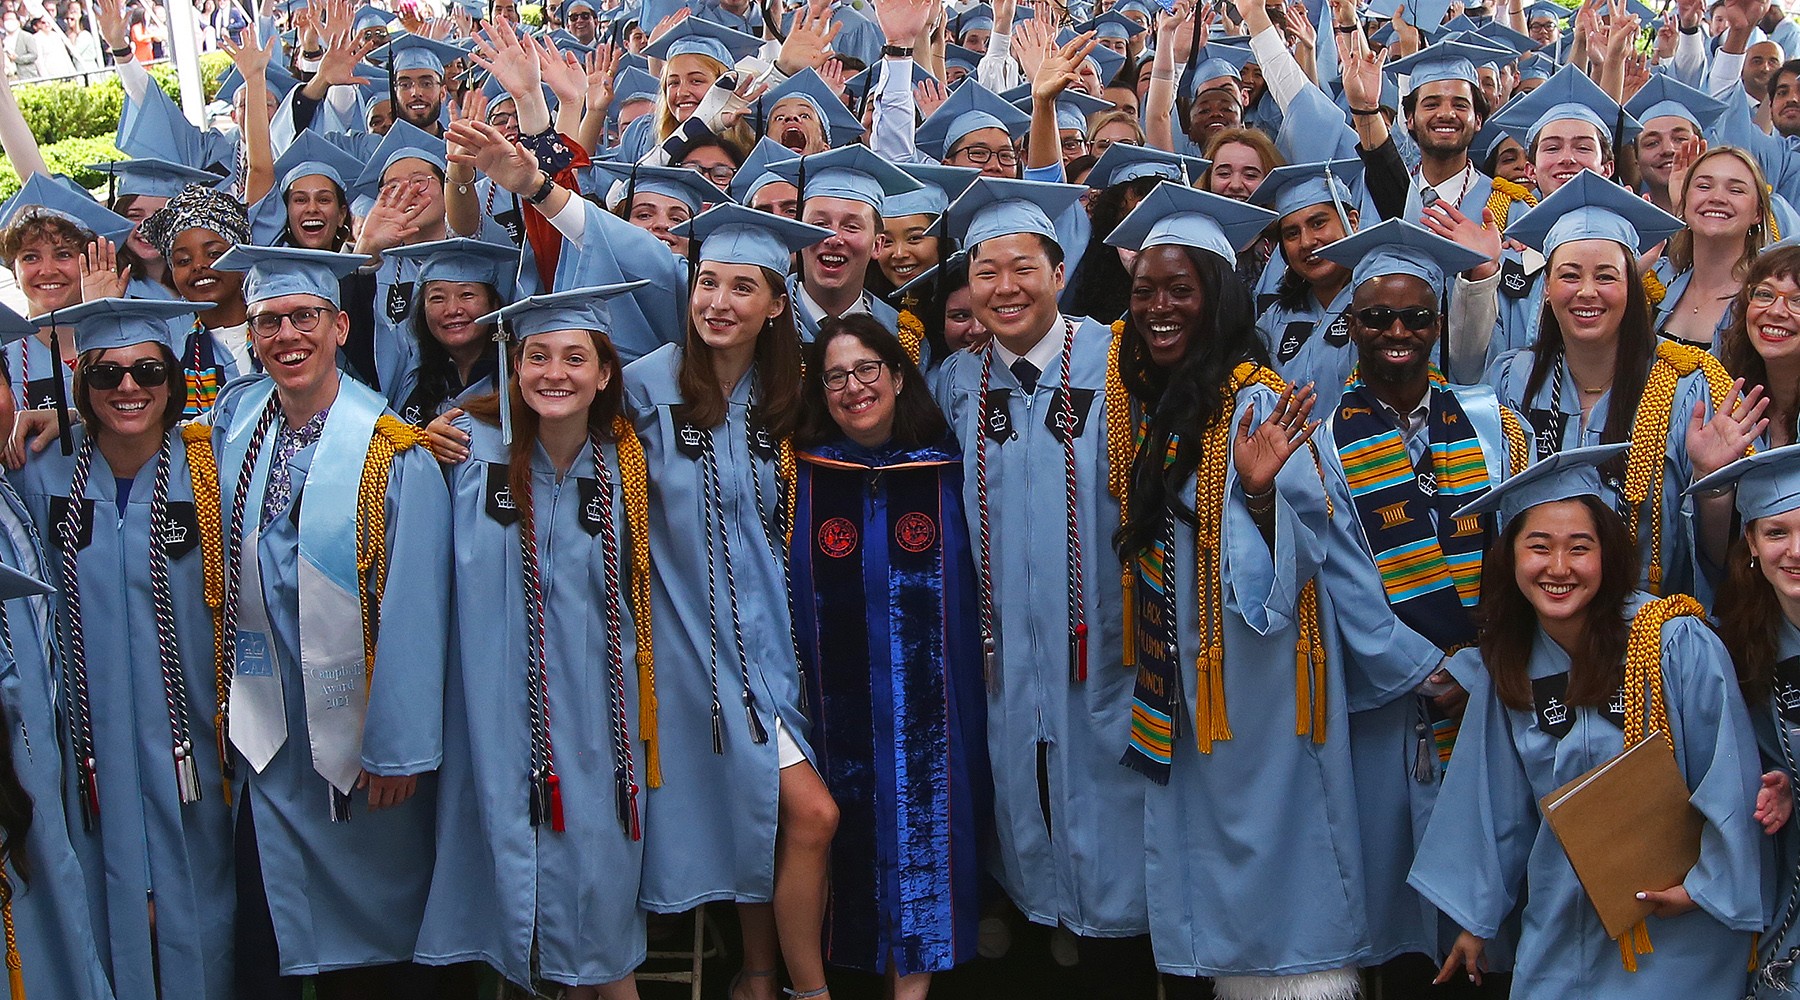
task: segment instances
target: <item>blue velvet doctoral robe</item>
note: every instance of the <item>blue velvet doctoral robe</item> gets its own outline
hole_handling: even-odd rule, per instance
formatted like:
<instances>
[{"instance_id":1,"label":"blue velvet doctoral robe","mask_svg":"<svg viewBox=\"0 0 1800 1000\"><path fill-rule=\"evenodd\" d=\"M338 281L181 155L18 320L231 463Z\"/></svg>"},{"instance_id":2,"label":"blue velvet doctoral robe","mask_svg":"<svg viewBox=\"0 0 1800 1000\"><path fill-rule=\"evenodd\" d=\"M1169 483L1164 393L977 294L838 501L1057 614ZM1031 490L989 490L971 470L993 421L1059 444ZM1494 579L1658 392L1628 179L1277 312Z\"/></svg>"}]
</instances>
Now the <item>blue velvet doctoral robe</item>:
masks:
<instances>
[{"instance_id":1,"label":"blue velvet doctoral robe","mask_svg":"<svg viewBox=\"0 0 1800 1000\"><path fill-rule=\"evenodd\" d=\"M1517 996L1609 998L1671 997L1686 1000L1736 1000L1744 996L1751 935L1764 927L1759 825L1751 818L1760 777L1754 737L1727 652L1701 621L1683 616L1663 625L1661 675L1675 757L1704 823L1699 861L1682 882L1699 908L1671 919L1646 918L1653 952L1637 955L1638 972L1625 972L1618 943L1609 938L1557 839L1539 812L1538 800L1623 751L1623 730L1596 707L1573 708L1561 739L1552 733L1536 708L1512 709L1500 702L1485 671L1476 675L1446 781L1410 876L1411 883L1459 926L1479 937L1492 937L1521 898L1525 908L1512 989ZM1527 668L1534 684L1569 672L1570 656L1539 628ZM1634 614L1648 596L1630 598L1625 613Z\"/></svg>"},{"instance_id":2,"label":"blue velvet doctoral robe","mask_svg":"<svg viewBox=\"0 0 1800 1000\"><path fill-rule=\"evenodd\" d=\"M442 758L443 704L449 624L449 507L443 474L422 446L400 452L392 463L386 496L387 587L379 604L381 625L362 735L362 768L374 776L419 776L416 794L399 806L370 813L365 788L350 794L350 821L331 821L329 785L313 767L299 656L299 517L304 516L306 475L314 461L360 461L361 457L320 456L316 444L299 450L290 464L293 500L287 512L263 526L257 547L262 595L268 613L277 672L285 690L287 740L260 774L238 758L239 796L247 795L254 812L256 841L284 976L411 960L432 876L437 770ZM215 454L226 455L225 437L248 390L267 376L239 379L220 397L213 422ZM373 393L353 379L340 376L339 393ZM246 526L260 513L262 496L248 498ZM238 470L221 470L222 487ZM263 446L275 449L275 429Z\"/></svg>"},{"instance_id":3,"label":"blue velvet doctoral robe","mask_svg":"<svg viewBox=\"0 0 1800 1000\"><path fill-rule=\"evenodd\" d=\"M65 786L73 788L73 774L60 747L65 745L60 728L61 676L53 657L49 597L30 597L6 601L2 610L12 646L0 645L0 705L17 777L32 800L32 823L22 846L29 882L21 876L16 859L9 858L5 871L14 892L12 907L27 996L63 1000L109 1000L115 995L103 969L100 945L83 885L83 873L70 839L79 835L80 814L65 814ZM45 570L27 510L9 483L0 482L0 558L12 567L42 580Z\"/></svg>"},{"instance_id":4,"label":"blue velvet doctoral robe","mask_svg":"<svg viewBox=\"0 0 1800 1000\"><path fill-rule=\"evenodd\" d=\"M171 607L201 794L199 801L183 805L173 765L171 724L158 646L149 562L155 457L136 472L126 508L119 510L115 475L97 448L92 456L78 555L79 592L101 809L95 829L84 830L78 797L69 798L70 835L82 864L89 906L114 990L119 996L157 996L198 1000L227 1000L232 994L232 953L235 900L231 810L223 791L215 728L216 701L212 618L204 598L200 542L185 446L178 431L172 431L166 538ZM54 447L33 456L14 481L47 548L46 579L66 594L59 527L68 499L75 459ZM55 602L65 651L69 648L68 606L59 594ZM159 932L152 939L147 901L154 898Z\"/></svg>"},{"instance_id":5,"label":"blue velvet doctoral robe","mask_svg":"<svg viewBox=\"0 0 1800 1000\"><path fill-rule=\"evenodd\" d=\"M1055 363L1026 395L1006 364L992 364L988 397L1003 406L1009 426L1001 441L987 440L986 470L998 678L988 692L988 745L994 773L999 853L989 866L1019 909L1033 922L1065 926L1079 935L1117 938L1149 931L1142 844L1145 782L1120 765L1129 737L1134 671L1122 666L1122 589L1110 538L1119 525L1119 506L1108 490L1104 386L1111 330L1088 319L1075 323L1070 379L1081 420L1074 440L1077 524L1083 562L1081 602L1088 628L1087 681L1071 682L1064 446L1047 424L1061 385ZM951 354L936 374L935 392L963 452L964 498L971 538L979 538L976 461L983 425L981 373L987 351ZM1049 784L1040 788L1040 766Z\"/></svg>"},{"instance_id":6,"label":"blue velvet doctoral robe","mask_svg":"<svg viewBox=\"0 0 1800 1000\"><path fill-rule=\"evenodd\" d=\"M709 901L767 902L772 900L779 783L776 720L811 760L787 598L788 587L776 513L780 487L774 442L764 443L749 419L754 370L736 385L724 423L709 430L721 490L707 536L706 476L696 441L705 431L683 426L673 411L682 398L676 381L681 349L670 344L625 367L626 402L644 446L649 478L659 742L663 785L649 792L646 823L663 833L646 840L641 902L653 912L682 912ZM755 743L743 697L746 685L753 696L755 718L767 741ZM715 668L722 753L714 753L712 707ZM738 627L732 630L734 589ZM724 571L728 548L732 573ZM729 546L718 536L722 523Z\"/></svg>"},{"instance_id":7,"label":"blue velvet doctoral robe","mask_svg":"<svg viewBox=\"0 0 1800 1000\"><path fill-rule=\"evenodd\" d=\"M945 970L975 955L981 884L978 848L992 821L992 779L988 765L976 581L963 509L961 459L954 446L869 449L843 439L799 454L796 525L790 547L796 632L814 714L812 738L821 774L841 813L833 848L826 959L832 963L884 974L891 963L897 975Z\"/></svg>"},{"instance_id":8,"label":"blue velvet doctoral robe","mask_svg":"<svg viewBox=\"0 0 1800 1000\"><path fill-rule=\"evenodd\" d=\"M638 904L643 845L620 820L615 782L613 691L609 682L606 577L599 516L589 508L601 498L591 449L560 477L540 446L533 446L532 495L542 596L551 747L561 792L565 829L530 824L531 729L528 702L527 634L517 509L499 505L495 492L506 487L508 452L497 427L465 417L455 423L471 436L471 459L450 469L455 561L455 640L446 706L445 762L440 775L437 862L419 945L420 960L437 964L481 959L526 987L534 976L569 985L610 983L629 974L645 957L644 915ZM627 732L637 740L638 696L635 636L628 598L630 544L616 451L606 444L603 455L608 468L620 591L610 596L619 612ZM645 789L643 747L634 743L632 782Z\"/></svg>"},{"instance_id":9,"label":"blue velvet doctoral robe","mask_svg":"<svg viewBox=\"0 0 1800 1000\"><path fill-rule=\"evenodd\" d=\"M1661 594L1697 593L1696 549L1693 530L1683 511L1683 492L1694 478L1686 447L1687 424L1696 402L1703 404L1703 418L1712 418L1712 400L1703 371L1697 369L1676 383L1664 448L1665 458L1662 473ZM1490 368L1485 381L1493 388L1501 403L1518 411L1536 432L1540 457L1565 449L1600 444L1612 399L1610 390L1593 404L1584 422L1581 412L1581 393L1565 365L1560 395L1560 407L1553 406L1556 391L1549 376L1535 395L1525 398L1535 355L1530 351L1517 351L1502 357ZM1645 499L1638 528L1642 586L1648 583L1654 496ZM1607 501L1621 513L1623 503L1619 490L1603 475Z\"/></svg>"}]
</instances>

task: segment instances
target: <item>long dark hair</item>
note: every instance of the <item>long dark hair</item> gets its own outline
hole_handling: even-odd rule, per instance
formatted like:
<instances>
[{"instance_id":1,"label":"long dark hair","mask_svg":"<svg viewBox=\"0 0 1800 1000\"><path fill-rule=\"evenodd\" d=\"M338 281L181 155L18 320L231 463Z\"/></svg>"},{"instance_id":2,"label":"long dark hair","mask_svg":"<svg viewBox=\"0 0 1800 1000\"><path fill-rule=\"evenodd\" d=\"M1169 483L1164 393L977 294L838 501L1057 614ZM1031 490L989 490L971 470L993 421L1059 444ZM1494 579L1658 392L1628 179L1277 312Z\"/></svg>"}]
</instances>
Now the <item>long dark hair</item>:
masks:
<instances>
[{"instance_id":1,"label":"long dark hair","mask_svg":"<svg viewBox=\"0 0 1800 1000\"><path fill-rule=\"evenodd\" d=\"M1166 511L1192 525L1196 515L1179 502L1181 485L1199 464L1203 432L1219 420L1228 420L1235 401L1223 398L1222 391L1235 367L1244 360L1267 366L1268 356L1254 328L1255 313L1250 291L1236 275L1233 265L1206 251L1184 246L1184 252L1196 270L1208 307L1199 328L1190 335L1186 356L1170 371L1154 363L1134 315L1127 310L1119 343L1119 373L1124 387L1150 414L1145 440L1132 461L1130 497L1124 523L1115 536L1115 549L1123 560L1147 548L1161 529ZM1165 470L1164 461L1171 435L1180 435L1173 464Z\"/></svg>"},{"instance_id":2,"label":"long dark hair","mask_svg":"<svg viewBox=\"0 0 1800 1000\"><path fill-rule=\"evenodd\" d=\"M1625 263L1626 302L1617 337L1614 372L1606 422L1602 430L1601 443L1618 443L1628 441L1656 349L1656 339L1652 331L1649 308L1635 256L1620 244ZM1542 388L1564 346L1564 336L1546 294L1541 315L1540 330L1524 398L1531 399ZM1554 264L1546 264L1544 281L1552 280L1548 270Z\"/></svg>"},{"instance_id":3,"label":"long dark hair","mask_svg":"<svg viewBox=\"0 0 1800 1000\"><path fill-rule=\"evenodd\" d=\"M759 390L751 416L774 440L791 436L799 426L801 413L801 370L800 341L793 320L794 305L787 293L784 277L767 268L758 268L771 293L786 304L781 314L767 322L757 338L752 371L746 375L756 378ZM676 418L707 429L721 425L727 417L728 399L720 388L711 350L702 340L693 324L691 300L685 317L686 337L677 375L681 401L672 408Z\"/></svg>"},{"instance_id":4,"label":"long dark hair","mask_svg":"<svg viewBox=\"0 0 1800 1000\"><path fill-rule=\"evenodd\" d=\"M22 881L28 883L30 879L26 852L26 840L34 818L34 802L18 777L11 741L9 737L0 739L0 863L10 862ZM11 902L13 889L9 883L0 895L0 901Z\"/></svg>"},{"instance_id":5,"label":"long dark hair","mask_svg":"<svg viewBox=\"0 0 1800 1000\"><path fill-rule=\"evenodd\" d=\"M1586 610L1581 648L1568 650L1572 663L1565 701L1570 705L1606 705L1623 680L1629 625L1623 610L1639 579L1638 547L1618 513L1595 496L1575 498L1591 513L1601 552L1601 581ZM1538 628L1537 612L1517 585L1514 546L1530 513L1515 517L1484 558L1479 614L1482 624L1480 649L1499 699L1510 708L1529 711L1533 703L1528 664Z\"/></svg>"},{"instance_id":6,"label":"long dark hair","mask_svg":"<svg viewBox=\"0 0 1800 1000\"><path fill-rule=\"evenodd\" d=\"M1768 250L1757 257L1751 264L1729 312L1730 322L1720 335L1718 349L1722 365L1732 376L1744 378L1746 387L1769 386L1769 375L1766 363L1751 341L1748 331L1749 298L1755 287L1767 280L1779 278L1800 282L1800 246L1788 246ZM1794 431L1800 414L1780 414L1786 418L1787 430ZM1800 387L1790 386L1786 388L1800 391Z\"/></svg>"},{"instance_id":7,"label":"long dark hair","mask_svg":"<svg viewBox=\"0 0 1800 1000\"><path fill-rule=\"evenodd\" d=\"M833 340L844 337L853 338L881 358L891 376L901 379L896 399L891 444L896 448L911 449L937 443L946 437L949 427L925 384L924 376L905 351L897 337L866 313L826 319L816 340L806 347L806 368L803 384L803 408L801 424L795 436L797 446L817 446L844 435L829 413L823 381L825 351Z\"/></svg>"},{"instance_id":8,"label":"long dark hair","mask_svg":"<svg viewBox=\"0 0 1800 1000\"><path fill-rule=\"evenodd\" d=\"M1743 534L1733 538L1727 554L1715 604L1720 636L1732 656L1743 696L1752 705L1764 703L1773 690L1774 671L1778 656L1778 640L1784 614L1772 587L1758 568L1751 564L1750 548ZM1753 521L1745 525L1745 534L1755 529Z\"/></svg>"},{"instance_id":9,"label":"long dark hair","mask_svg":"<svg viewBox=\"0 0 1800 1000\"><path fill-rule=\"evenodd\" d=\"M523 353L525 340L509 347L511 377L506 388L514 433L509 452L508 477L510 494L516 498L529 497L532 454L539 432L540 419L536 411L526 404L518 387L519 360ZM590 329L589 334L598 364L611 368L611 375L606 386L599 390L589 408L587 422L590 438L597 441L612 441L614 418L621 412L623 399L622 365L608 335ZM463 408L470 416L490 425L500 425L501 396L491 392L469 401Z\"/></svg>"},{"instance_id":10,"label":"long dark hair","mask_svg":"<svg viewBox=\"0 0 1800 1000\"><path fill-rule=\"evenodd\" d=\"M342 250L344 246L352 241L354 235L351 225L352 212L350 200L342 187L332 180L331 185L339 200L344 217L334 234L334 250ZM281 195L283 210L283 221L282 228L274 241L275 246L298 247L291 225L287 218L286 210L291 193L291 188L282 188Z\"/></svg>"},{"instance_id":11,"label":"long dark hair","mask_svg":"<svg viewBox=\"0 0 1800 1000\"><path fill-rule=\"evenodd\" d=\"M425 282L415 293L416 307L411 325L419 351L417 383L412 395L404 404L416 399L424 401L421 411L429 419L438 405L451 398L454 388L460 384L460 376L454 360L444 346L430 330L423 309L426 289L432 282ZM500 307L501 301L498 291L491 285L483 282L489 298L489 312ZM484 337L483 356L492 358L496 349L490 337Z\"/></svg>"},{"instance_id":12,"label":"long dark hair","mask_svg":"<svg viewBox=\"0 0 1800 1000\"><path fill-rule=\"evenodd\" d=\"M1118 253L1105 241L1126 214L1126 198L1129 193L1141 200L1161 181L1161 177L1140 177L1102 189L1095 197L1091 209L1091 238L1070 282L1070 314L1089 317L1104 323L1110 323L1124 313L1128 304L1131 276L1120 261Z\"/></svg>"}]
</instances>

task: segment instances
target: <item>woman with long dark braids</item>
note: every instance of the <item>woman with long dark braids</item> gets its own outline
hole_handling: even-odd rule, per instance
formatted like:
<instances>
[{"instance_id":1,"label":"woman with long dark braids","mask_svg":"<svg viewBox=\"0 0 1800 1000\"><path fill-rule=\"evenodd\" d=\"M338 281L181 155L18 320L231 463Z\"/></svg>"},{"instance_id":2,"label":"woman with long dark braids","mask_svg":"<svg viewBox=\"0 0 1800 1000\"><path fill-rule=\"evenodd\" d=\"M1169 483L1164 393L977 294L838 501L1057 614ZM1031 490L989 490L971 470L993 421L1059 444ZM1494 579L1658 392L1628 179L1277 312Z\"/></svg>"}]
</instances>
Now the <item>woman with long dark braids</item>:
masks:
<instances>
[{"instance_id":1,"label":"woman with long dark braids","mask_svg":"<svg viewBox=\"0 0 1800 1000\"><path fill-rule=\"evenodd\" d=\"M102 958L116 993L194 1000L228 1000L233 994L232 968L234 919L232 813L222 780L213 622L204 594L202 529L195 503L195 481L214 474L209 455L190 469L188 441L178 427L187 392L171 341L171 322L189 321L206 304L160 300L97 299L67 310L79 352L73 402L82 419L72 456L53 448L31 456L15 483L48 549L68 700L71 705L62 735L74 765L68 780L80 818L70 828L96 927L104 928Z\"/></svg>"},{"instance_id":2,"label":"woman with long dark braids","mask_svg":"<svg viewBox=\"0 0 1800 1000\"><path fill-rule=\"evenodd\" d=\"M1096 193L1089 207L1092 235L1086 251L1081 256L1061 301L1067 314L1089 317L1105 324L1118 319L1126 310L1131 278L1117 250L1106 244L1107 236L1164 178L1181 185L1204 170L1204 161L1143 146L1115 144L1095 162L1085 182Z\"/></svg>"},{"instance_id":3,"label":"woman with long dark braids","mask_svg":"<svg viewBox=\"0 0 1800 1000\"><path fill-rule=\"evenodd\" d=\"M1333 514L1311 446L1313 391L1287 387L1272 371L1254 333L1250 295L1234 272L1236 252L1270 222L1269 212L1165 182L1108 239L1133 252L1129 313L1120 327L1116 378L1109 378L1107 409L1114 489L1125 511L1116 546L1125 566L1125 664L1137 673L1127 765L1149 778L1145 831L1152 937L1158 969L1175 978L1171 995L1203 996L1195 977L1210 976L1218 997L1352 997L1359 988L1355 966L1368 947L1362 907L1354 894L1315 894L1299 886L1333 884L1360 867L1343 682L1331 598L1317 582ZM1189 915L1231 913L1229 922Z\"/></svg>"}]
</instances>

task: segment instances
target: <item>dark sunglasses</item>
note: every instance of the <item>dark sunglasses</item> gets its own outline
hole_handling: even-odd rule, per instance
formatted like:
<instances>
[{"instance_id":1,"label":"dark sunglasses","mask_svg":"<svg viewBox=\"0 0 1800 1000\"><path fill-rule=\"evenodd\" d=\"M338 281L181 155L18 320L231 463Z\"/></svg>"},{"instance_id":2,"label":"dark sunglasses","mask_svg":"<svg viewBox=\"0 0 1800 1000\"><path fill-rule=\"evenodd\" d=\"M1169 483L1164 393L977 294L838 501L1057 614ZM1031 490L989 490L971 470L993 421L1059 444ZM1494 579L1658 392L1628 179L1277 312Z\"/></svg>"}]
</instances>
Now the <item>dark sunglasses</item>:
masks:
<instances>
[{"instance_id":1,"label":"dark sunglasses","mask_svg":"<svg viewBox=\"0 0 1800 1000\"><path fill-rule=\"evenodd\" d=\"M87 384L92 388L111 391L118 388L128 372L139 388L152 388L164 385L168 378L168 366L162 361L144 359L135 362L129 367L110 362L96 363L87 368L84 377Z\"/></svg>"},{"instance_id":2,"label":"dark sunglasses","mask_svg":"<svg viewBox=\"0 0 1800 1000\"><path fill-rule=\"evenodd\" d=\"M1367 329L1379 331L1389 329L1397 319L1408 329L1415 332L1424 330L1431 326L1438 318L1437 310L1424 307L1416 307L1398 310L1387 307L1378 306L1363 309L1356 312L1356 318Z\"/></svg>"}]
</instances>

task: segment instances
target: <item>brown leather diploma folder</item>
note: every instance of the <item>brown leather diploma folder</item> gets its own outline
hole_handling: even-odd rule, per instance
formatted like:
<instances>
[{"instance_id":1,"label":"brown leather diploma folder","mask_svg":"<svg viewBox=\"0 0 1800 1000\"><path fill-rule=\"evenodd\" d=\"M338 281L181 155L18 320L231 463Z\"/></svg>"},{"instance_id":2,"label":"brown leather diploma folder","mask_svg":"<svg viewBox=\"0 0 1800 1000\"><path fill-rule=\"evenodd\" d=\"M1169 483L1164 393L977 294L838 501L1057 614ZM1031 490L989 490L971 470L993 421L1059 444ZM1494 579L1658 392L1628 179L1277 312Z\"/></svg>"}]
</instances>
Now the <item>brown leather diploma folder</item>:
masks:
<instances>
[{"instance_id":1,"label":"brown leather diploma folder","mask_svg":"<svg viewBox=\"0 0 1800 1000\"><path fill-rule=\"evenodd\" d=\"M1652 732L1624 752L1541 799L1539 804L1611 938L1619 938L1651 912L1651 903L1636 899L1636 892L1666 889L1681 883L1698 860L1703 819L1689 801L1690 793L1662 732Z\"/></svg>"}]
</instances>

